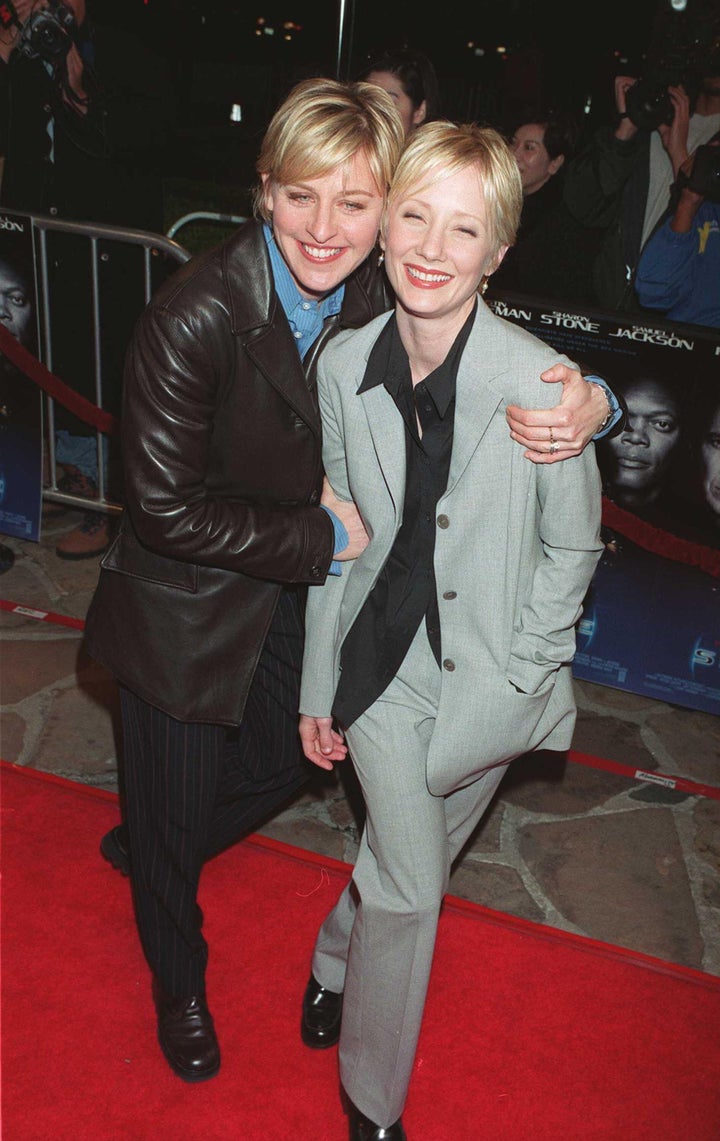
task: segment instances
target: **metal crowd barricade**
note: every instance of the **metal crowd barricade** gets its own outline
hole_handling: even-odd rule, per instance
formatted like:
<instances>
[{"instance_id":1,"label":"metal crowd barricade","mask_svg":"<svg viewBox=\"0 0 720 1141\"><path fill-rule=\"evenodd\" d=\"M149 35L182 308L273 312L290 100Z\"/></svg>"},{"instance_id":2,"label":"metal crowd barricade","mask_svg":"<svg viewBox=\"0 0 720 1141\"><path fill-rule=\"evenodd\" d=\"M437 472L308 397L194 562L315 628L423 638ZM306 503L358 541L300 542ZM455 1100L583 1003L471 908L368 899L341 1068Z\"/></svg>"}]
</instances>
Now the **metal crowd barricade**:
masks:
<instances>
[{"instance_id":1,"label":"metal crowd barricade","mask_svg":"<svg viewBox=\"0 0 720 1141\"><path fill-rule=\"evenodd\" d=\"M137 317L151 298L160 269L170 264L173 269L187 261L191 255L185 248L167 236L109 225L62 221L52 217L33 215L30 219L33 231L40 316L38 356L49 371L54 372L53 316L55 305L53 290L73 287L72 281L63 282L50 248L53 233L68 235L72 240L73 255L69 265L84 265L89 272L92 318L88 328L93 343L88 346L94 366L94 404L105 410L105 378L103 374L103 325L110 303L117 302L118 290L125 293L132 285L137 295ZM102 511L108 514L118 514L123 507L108 497L104 437L100 430L95 430L98 480L98 497L92 499L62 491L58 487L56 453L56 400L45 393L47 466L43 499L72 507ZM132 283L126 280L113 281L109 301L103 299L100 286L101 266L111 262L115 249L138 247L142 280ZM72 377L58 375L61 381L73 388ZM84 262L83 244L86 248L88 263Z\"/></svg>"},{"instance_id":2,"label":"metal crowd barricade","mask_svg":"<svg viewBox=\"0 0 720 1141\"><path fill-rule=\"evenodd\" d=\"M226 225L238 226L247 220L246 216L237 215L206 211L196 211L183 215L172 224L167 233L167 237L173 239L182 227L197 222L208 222Z\"/></svg>"}]
</instances>

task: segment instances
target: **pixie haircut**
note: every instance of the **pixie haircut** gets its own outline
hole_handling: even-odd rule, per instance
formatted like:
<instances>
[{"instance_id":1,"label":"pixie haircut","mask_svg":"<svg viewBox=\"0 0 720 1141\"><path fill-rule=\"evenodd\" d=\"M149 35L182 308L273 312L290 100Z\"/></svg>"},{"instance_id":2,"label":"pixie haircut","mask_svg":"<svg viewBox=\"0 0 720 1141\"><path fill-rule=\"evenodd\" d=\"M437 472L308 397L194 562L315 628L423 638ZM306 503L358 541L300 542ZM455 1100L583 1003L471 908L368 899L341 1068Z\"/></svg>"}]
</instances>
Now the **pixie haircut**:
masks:
<instances>
[{"instance_id":1,"label":"pixie haircut","mask_svg":"<svg viewBox=\"0 0 720 1141\"><path fill-rule=\"evenodd\" d=\"M458 124L440 120L420 125L410 136L400 160L390 189L386 211L397 202L468 167L476 167L487 216L490 238L495 256L501 247L514 245L523 201L521 180L517 164L505 140L495 129L469 124Z\"/></svg>"},{"instance_id":2,"label":"pixie haircut","mask_svg":"<svg viewBox=\"0 0 720 1141\"><path fill-rule=\"evenodd\" d=\"M266 131L256 165L257 174L268 178L275 185L284 185L322 177L360 153L364 153L380 193L386 196L404 139L402 123L391 97L379 87L362 82L345 83L329 79L307 79L296 85L275 113ZM254 193L254 212L269 223L271 215L266 206L263 186L261 181Z\"/></svg>"}]
</instances>

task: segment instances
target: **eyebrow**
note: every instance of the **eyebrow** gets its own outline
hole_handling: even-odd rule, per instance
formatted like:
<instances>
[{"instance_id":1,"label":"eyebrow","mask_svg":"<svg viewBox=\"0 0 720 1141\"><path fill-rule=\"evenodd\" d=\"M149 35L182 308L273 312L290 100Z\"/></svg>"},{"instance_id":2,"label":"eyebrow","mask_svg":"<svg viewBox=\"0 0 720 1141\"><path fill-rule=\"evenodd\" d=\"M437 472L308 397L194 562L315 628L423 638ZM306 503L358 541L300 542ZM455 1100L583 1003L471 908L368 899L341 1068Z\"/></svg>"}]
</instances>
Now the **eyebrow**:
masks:
<instances>
[{"instance_id":1,"label":"eyebrow","mask_svg":"<svg viewBox=\"0 0 720 1141\"><path fill-rule=\"evenodd\" d=\"M378 189L369 190L362 188L342 187L337 193L341 195L350 195L372 197L383 197ZM286 189L300 189L312 192L316 189L309 182L297 181L289 181L279 184Z\"/></svg>"},{"instance_id":2,"label":"eyebrow","mask_svg":"<svg viewBox=\"0 0 720 1141\"><path fill-rule=\"evenodd\" d=\"M427 202L420 197L415 195L411 195L399 200L397 206L405 206L414 203L427 209L431 208ZM453 220L464 219L471 221L479 225L485 225L483 218L479 215L471 214L464 212L458 211L452 214Z\"/></svg>"}]
</instances>

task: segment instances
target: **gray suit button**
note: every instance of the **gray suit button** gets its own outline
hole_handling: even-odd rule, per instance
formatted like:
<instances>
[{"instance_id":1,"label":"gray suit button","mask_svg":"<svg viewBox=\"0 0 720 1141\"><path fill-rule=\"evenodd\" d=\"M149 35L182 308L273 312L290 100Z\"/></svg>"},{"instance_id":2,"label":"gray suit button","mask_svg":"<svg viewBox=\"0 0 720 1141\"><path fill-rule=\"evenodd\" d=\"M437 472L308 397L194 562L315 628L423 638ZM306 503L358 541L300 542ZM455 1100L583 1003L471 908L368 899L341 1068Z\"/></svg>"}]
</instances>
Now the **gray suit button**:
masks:
<instances>
[{"instance_id":1,"label":"gray suit button","mask_svg":"<svg viewBox=\"0 0 720 1141\"><path fill-rule=\"evenodd\" d=\"M444 592L442 596L444 600L453 600L457 597L457 593L453 590L449 590Z\"/></svg>"},{"instance_id":2,"label":"gray suit button","mask_svg":"<svg viewBox=\"0 0 720 1141\"><path fill-rule=\"evenodd\" d=\"M320 578L322 575L322 569L318 566L313 566L310 573L313 578Z\"/></svg>"},{"instance_id":3,"label":"gray suit button","mask_svg":"<svg viewBox=\"0 0 720 1141\"><path fill-rule=\"evenodd\" d=\"M449 519L446 515L442 514L437 517L437 523L440 528L445 529L449 528Z\"/></svg>"},{"instance_id":4,"label":"gray suit button","mask_svg":"<svg viewBox=\"0 0 720 1141\"><path fill-rule=\"evenodd\" d=\"M443 664L443 668L447 671L452 673L455 669L455 663L450 659L444 659Z\"/></svg>"}]
</instances>

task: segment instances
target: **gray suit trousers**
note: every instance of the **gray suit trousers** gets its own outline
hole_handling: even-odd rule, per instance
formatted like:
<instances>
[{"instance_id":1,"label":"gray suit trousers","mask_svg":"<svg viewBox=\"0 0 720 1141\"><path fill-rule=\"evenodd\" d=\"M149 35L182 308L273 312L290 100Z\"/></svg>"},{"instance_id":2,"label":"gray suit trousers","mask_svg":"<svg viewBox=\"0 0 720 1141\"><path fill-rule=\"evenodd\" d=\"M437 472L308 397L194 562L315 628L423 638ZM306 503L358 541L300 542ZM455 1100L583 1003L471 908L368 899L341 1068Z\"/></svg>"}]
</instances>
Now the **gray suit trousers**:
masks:
<instances>
[{"instance_id":1,"label":"gray suit trousers","mask_svg":"<svg viewBox=\"0 0 720 1141\"><path fill-rule=\"evenodd\" d=\"M321 986L345 994L339 1052L342 1085L353 1103L377 1124L386 1128L401 1116L413 1067L433 957L441 903L448 886L451 865L490 802L508 765L491 768L469 785L446 796L434 796L427 790L426 757L435 724L441 677L422 623L401 667L384 693L347 731L348 744L365 799L367 817L352 880L321 927L311 967Z\"/></svg>"}]
</instances>

